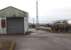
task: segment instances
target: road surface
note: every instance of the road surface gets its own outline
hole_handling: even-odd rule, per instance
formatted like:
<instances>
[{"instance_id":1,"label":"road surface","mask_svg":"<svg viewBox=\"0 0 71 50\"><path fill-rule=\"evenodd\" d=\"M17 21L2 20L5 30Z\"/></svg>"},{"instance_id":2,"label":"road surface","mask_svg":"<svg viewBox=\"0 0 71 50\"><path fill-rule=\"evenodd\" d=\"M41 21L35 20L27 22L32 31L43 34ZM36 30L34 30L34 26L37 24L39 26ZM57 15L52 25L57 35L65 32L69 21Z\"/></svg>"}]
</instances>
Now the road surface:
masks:
<instances>
[{"instance_id":1,"label":"road surface","mask_svg":"<svg viewBox=\"0 0 71 50\"><path fill-rule=\"evenodd\" d=\"M8 36L0 36L0 39L6 39L15 40L16 42L16 46L15 50L71 50L71 34L65 34L59 33L61 34L57 33L50 33L45 31L37 30L39 31L35 30L37 31L33 30L33 31L34 32L29 35L23 36L25 35L14 35L10 36L12 35Z\"/></svg>"}]
</instances>

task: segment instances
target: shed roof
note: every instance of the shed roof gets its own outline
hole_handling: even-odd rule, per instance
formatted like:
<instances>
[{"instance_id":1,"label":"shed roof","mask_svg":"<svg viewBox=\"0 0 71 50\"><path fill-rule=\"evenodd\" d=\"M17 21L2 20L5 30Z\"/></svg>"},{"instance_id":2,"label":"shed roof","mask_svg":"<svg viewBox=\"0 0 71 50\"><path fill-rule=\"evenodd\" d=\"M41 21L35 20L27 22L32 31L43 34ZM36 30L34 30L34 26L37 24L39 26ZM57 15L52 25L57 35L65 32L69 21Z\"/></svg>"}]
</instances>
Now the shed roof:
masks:
<instances>
[{"instance_id":1,"label":"shed roof","mask_svg":"<svg viewBox=\"0 0 71 50\"><path fill-rule=\"evenodd\" d=\"M15 17L13 16L20 17L24 17L28 16L28 13L24 11L23 11L11 6L5 8L1 10L0 11L0 17Z\"/></svg>"}]
</instances>

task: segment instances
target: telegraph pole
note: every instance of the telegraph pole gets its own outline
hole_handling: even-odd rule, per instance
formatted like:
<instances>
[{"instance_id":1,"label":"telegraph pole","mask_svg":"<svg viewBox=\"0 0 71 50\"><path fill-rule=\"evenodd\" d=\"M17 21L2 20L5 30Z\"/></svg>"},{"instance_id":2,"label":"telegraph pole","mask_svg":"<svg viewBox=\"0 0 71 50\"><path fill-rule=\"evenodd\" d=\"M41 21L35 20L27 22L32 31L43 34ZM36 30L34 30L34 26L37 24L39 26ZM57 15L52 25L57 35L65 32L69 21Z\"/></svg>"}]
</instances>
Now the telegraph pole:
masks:
<instances>
[{"instance_id":1,"label":"telegraph pole","mask_svg":"<svg viewBox=\"0 0 71 50\"><path fill-rule=\"evenodd\" d=\"M36 0L36 30L39 26L39 22L38 15L38 0Z\"/></svg>"},{"instance_id":2,"label":"telegraph pole","mask_svg":"<svg viewBox=\"0 0 71 50\"><path fill-rule=\"evenodd\" d=\"M33 26L34 24L34 18L32 18L33 22Z\"/></svg>"}]
</instances>

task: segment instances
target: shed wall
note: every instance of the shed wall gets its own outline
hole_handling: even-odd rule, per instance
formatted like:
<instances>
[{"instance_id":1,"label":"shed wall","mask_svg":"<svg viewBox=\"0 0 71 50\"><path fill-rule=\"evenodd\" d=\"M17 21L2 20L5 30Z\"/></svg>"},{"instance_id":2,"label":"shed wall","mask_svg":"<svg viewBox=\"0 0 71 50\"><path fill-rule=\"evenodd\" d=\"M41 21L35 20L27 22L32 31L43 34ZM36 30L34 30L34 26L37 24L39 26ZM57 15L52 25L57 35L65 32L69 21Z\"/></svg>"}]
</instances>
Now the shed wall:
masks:
<instances>
[{"instance_id":1,"label":"shed wall","mask_svg":"<svg viewBox=\"0 0 71 50\"><path fill-rule=\"evenodd\" d=\"M24 17L24 33L28 32L28 17Z\"/></svg>"},{"instance_id":2,"label":"shed wall","mask_svg":"<svg viewBox=\"0 0 71 50\"><path fill-rule=\"evenodd\" d=\"M7 34L7 27L3 28L1 26L1 20L4 19L6 20L6 18L0 18L0 34ZM24 17L24 33L28 32L28 17Z\"/></svg>"},{"instance_id":3,"label":"shed wall","mask_svg":"<svg viewBox=\"0 0 71 50\"><path fill-rule=\"evenodd\" d=\"M6 18L0 18L0 34L6 34L6 27L4 28L1 27L1 20L4 19L6 20Z\"/></svg>"}]
</instances>

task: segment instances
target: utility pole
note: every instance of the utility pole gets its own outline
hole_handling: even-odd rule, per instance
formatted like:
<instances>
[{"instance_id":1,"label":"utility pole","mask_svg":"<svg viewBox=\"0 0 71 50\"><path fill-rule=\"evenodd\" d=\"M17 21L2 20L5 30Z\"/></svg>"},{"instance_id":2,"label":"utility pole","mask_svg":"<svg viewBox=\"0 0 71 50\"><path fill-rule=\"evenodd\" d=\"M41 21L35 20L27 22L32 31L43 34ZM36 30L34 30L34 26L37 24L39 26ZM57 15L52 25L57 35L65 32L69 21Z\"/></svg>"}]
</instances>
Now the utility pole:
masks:
<instances>
[{"instance_id":1,"label":"utility pole","mask_svg":"<svg viewBox=\"0 0 71 50\"><path fill-rule=\"evenodd\" d=\"M34 18L32 18L33 22L33 26L34 24Z\"/></svg>"},{"instance_id":2,"label":"utility pole","mask_svg":"<svg viewBox=\"0 0 71 50\"><path fill-rule=\"evenodd\" d=\"M38 15L38 0L36 0L36 30L39 26L39 22Z\"/></svg>"}]
</instances>

